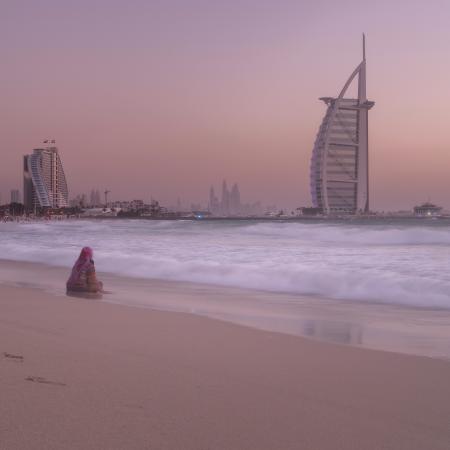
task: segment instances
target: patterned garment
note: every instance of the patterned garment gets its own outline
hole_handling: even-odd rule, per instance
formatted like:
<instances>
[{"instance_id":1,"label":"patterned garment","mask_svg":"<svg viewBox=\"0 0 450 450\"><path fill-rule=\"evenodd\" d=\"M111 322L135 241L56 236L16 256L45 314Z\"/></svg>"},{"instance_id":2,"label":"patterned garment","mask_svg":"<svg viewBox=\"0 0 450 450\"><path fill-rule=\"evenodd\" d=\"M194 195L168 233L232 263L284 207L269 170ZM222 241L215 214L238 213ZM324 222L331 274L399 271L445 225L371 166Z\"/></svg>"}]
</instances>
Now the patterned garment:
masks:
<instances>
[{"instance_id":1,"label":"patterned garment","mask_svg":"<svg viewBox=\"0 0 450 450\"><path fill-rule=\"evenodd\" d=\"M84 292L98 292L102 290L102 283L97 280L93 258L93 250L89 247L84 247L81 251L80 255L73 267L70 277L66 284L66 285L68 291Z\"/></svg>"}]
</instances>

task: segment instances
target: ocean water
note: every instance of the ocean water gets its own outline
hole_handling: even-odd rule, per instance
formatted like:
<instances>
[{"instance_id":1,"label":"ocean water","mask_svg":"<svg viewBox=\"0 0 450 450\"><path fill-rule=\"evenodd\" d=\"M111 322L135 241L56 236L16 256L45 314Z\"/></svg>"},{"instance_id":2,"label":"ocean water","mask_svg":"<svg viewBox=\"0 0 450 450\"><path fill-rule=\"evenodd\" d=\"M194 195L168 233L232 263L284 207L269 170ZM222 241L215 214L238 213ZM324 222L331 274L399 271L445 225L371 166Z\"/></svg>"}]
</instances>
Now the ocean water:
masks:
<instances>
[{"instance_id":1,"label":"ocean water","mask_svg":"<svg viewBox=\"0 0 450 450\"><path fill-rule=\"evenodd\" d=\"M234 221L74 220L56 222L16 223L0 223L0 258L21 261L37 262L70 268L77 257L81 246L92 246L98 271L140 278L182 281L302 295L338 301L347 300L364 303L377 303L418 308L450 310L450 222L437 220L400 221L396 223L376 222L294 222L243 220Z\"/></svg>"}]
</instances>

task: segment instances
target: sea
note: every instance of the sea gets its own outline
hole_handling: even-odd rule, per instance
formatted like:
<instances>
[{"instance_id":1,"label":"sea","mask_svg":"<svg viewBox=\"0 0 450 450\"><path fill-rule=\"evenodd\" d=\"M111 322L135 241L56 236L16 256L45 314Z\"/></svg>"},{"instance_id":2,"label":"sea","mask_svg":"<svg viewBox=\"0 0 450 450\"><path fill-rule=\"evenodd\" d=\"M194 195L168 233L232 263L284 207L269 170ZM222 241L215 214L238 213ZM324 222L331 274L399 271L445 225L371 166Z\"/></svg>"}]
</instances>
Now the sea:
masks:
<instances>
[{"instance_id":1,"label":"sea","mask_svg":"<svg viewBox=\"0 0 450 450\"><path fill-rule=\"evenodd\" d=\"M251 294L252 310L265 309L264 321L270 323L267 304L272 305L276 323L282 315L288 321L291 313L300 319L312 320L318 315L327 323L337 318L342 322L348 321L346 310L354 323L356 310L366 327L371 324L383 328L383 322L397 323L409 332L424 319L429 319L428 325L439 322L439 344L434 347L426 327L419 330L427 339L428 350L414 353L450 357L450 220L440 219L385 219L284 221L280 220L156 220L110 219L74 220L0 224L0 254L2 259L40 263L70 269L83 246L93 247L97 271L141 280L159 280L205 286L210 290L230 288ZM312 322L304 322L297 334L307 334ZM203 304L205 315L221 317ZM147 304L143 299L140 306L155 307L150 296ZM262 327L285 332L283 327L266 325ZM251 325L250 321L235 317L233 321ZM228 317L237 316L228 310ZM256 293L262 294L260 304Z\"/></svg>"}]
</instances>

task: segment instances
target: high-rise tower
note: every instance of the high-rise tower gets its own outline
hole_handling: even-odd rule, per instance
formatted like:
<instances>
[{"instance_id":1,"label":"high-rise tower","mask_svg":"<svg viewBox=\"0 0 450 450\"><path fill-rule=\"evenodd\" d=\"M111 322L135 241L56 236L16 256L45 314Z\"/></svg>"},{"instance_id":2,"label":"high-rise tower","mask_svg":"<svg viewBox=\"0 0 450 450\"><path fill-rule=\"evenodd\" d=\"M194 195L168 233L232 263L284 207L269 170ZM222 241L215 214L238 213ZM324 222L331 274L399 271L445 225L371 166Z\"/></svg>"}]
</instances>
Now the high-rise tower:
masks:
<instances>
[{"instance_id":1,"label":"high-rise tower","mask_svg":"<svg viewBox=\"0 0 450 450\"><path fill-rule=\"evenodd\" d=\"M366 73L365 38L363 34L363 59L353 72L337 97L324 97L320 99L327 105L327 111L318 132L313 149L310 170L310 185L313 205L322 210L325 214L334 213L352 214L369 211L368 135L368 111L375 103L366 99ZM357 76L358 92L356 99L344 97L352 82Z\"/></svg>"},{"instance_id":2,"label":"high-rise tower","mask_svg":"<svg viewBox=\"0 0 450 450\"><path fill-rule=\"evenodd\" d=\"M20 191L18 189L14 189L10 191L11 197L11 203L20 203Z\"/></svg>"},{"instance_id":3,"label":"high-rise tower","mask_svg":"<svg viewBox=\"0 0 450 450\"><path fill-rule=\"evenodd\" d=\"M34 149L32 154L24 156L23 162L24 178L24 205L27 210L31 210L37 208L59 208L68 206L68 191L66 179L59 154L54 140L45 140L43 144L47 144L44 148Z\"/></svg>"},{"instance_id":4,"label":"high-rise tower","mask_svg":"<svg viewBox=\"0 0 450 450\"><path fill-rule=\"evenodd\" d=\"M237 183L234 183L231 190L230 195L230 213L233 215L239 215L241 207L240 198L240 192Z\"/></svg>"},{"instance_id":5,"label":"high-rise tower","mask_svg":"<svg viewBox=\"0 0 450 450\"><path fill-rule=\"evenodd\" d=\"M221 214L227 216L230 214L230 192L228 189L226 180L223 180L222 186L221 207Z\"/></svg>"}]
</instances>

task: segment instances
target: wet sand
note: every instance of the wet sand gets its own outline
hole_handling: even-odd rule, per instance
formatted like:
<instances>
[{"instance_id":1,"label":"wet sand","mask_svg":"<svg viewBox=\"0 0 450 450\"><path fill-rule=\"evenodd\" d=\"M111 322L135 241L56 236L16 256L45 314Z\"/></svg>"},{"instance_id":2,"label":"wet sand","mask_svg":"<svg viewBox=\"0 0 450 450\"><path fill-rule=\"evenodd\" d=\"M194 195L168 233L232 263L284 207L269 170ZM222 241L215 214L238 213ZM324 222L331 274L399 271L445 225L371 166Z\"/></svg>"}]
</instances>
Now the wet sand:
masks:
<instances>
[{"instance_id":1,"label":"wet sand","mask_svg":"<svg viewBox=\"0 0 450 450\"><path fill-rule=\"evenodd\" d=\"M10 450L23 449L118 449L254 450L274 449L391 449L400 450L447 449L450 441L450 363L442 360L336 345L272 332L262 331L194 315L128 307L101 301L57 296L37 288L0 285L0 448ZM182 289L171 296L184 296Z\"/></svg>"},{"instance_id":2,"label":"wet sand","mask_svg":"<svg viewBox=\"0 0 450 450\"><path fill-rule=\"evenodd\" d=\"M110 294L103 295L103 301L148 309L189 313L226 321L268 331L275 331L335 343L450 360L450 310L442 310L406 307L377 303L344 301L302 296L294 294L270 292L183 282L134 278L104 273L99 274ZM0 283L12 286L37 288L65 298L66 293L64 284L69 272L68 268L28 262L0 260Z\"/></svg>"}]
</instances>

